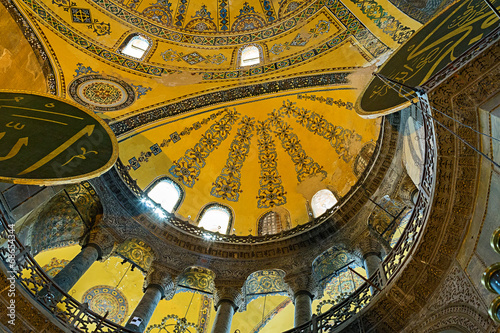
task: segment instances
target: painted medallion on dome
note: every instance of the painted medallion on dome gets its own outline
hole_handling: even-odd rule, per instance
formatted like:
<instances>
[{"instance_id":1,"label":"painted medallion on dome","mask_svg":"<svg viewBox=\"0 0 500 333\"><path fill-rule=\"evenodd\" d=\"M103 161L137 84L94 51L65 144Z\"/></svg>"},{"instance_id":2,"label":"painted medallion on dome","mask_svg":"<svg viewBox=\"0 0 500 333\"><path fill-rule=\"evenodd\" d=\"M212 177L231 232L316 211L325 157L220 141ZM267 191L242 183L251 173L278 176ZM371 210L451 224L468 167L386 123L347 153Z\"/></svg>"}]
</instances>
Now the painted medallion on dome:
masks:
<instances>
[{"instance_id":1,"label":"painted medallion on dome","mask_svg":"<svg viewBox=\"0 0 500 333\"><path fill-rule=\"evenodd\" d=\"M115 323L120 324L123 322L128 310L128 303L122 292L112 286L101 285L95 286L87 290L82 297L82 303L88 303L90 309L103 317L108 311L107 319Z\"/></svg>"},{"instance_id":2,"label":"painted medallion on dome","mask_svg":"<svg viewBox=\"0 0 500 333\"><path fill-rule=\"evenodd\" d=\"M136 99L136 94L133 88L127 83L121 80L111 77L106 77L94 74L81 76L74 80L69 86L69 94L75 101L83 105L96 111L113 111L122 109L131 105Z\"/></svg>"}]
</instances>

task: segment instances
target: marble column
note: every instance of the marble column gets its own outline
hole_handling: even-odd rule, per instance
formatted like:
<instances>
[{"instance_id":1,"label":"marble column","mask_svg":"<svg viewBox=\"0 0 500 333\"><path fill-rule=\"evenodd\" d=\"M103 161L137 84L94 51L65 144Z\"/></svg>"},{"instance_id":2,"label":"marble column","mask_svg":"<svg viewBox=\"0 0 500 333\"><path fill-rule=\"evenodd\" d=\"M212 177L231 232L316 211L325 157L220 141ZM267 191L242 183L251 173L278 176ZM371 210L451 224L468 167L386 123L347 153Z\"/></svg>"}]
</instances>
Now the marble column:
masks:
<instances>
[{"instance_id":1,"label":"marble column","mask_svg":"<svg viewBox=\"0 0 500 333\"><path fill-rule=\"evenodd\" d=\"M62 289L67 293L78 281L96 260L98 259L100 250L97 245L93 244L89 244L82 249L80 253L75 256L52 280ZM58 295L59 297L62 295Z\"/></svg>"},{"instance_id":2,"label":"marble column","mask_svg":"<svg viewBox=\"0 0 500 333\"><path fill-rule=\"evenodd\" d=\"M149 285L146 290L141 300L130 317L125 327L130 330L137 332L143 332L152 316L159 302L163 296L162 288L157 285Z\"/></svg>"},{"instance_id":3,"label":"marble column","mask_svg":"<svg viewBox=\"0 0 500 333\"><path fill-rule=\"evenodd\" d=\"M217 311L214 323L212 329L212 333L230 333L231 329L232 318L236 309L235 304L231 300L221 299L217 305Z\"/></svg>"},{"instance_id":4,"label":"marble column","mask_svg":"<svg viewBox=\"0 0 500 333\"><path fill-rule=\"evenodd\" d=\"M312 305L313 295L307 291L301 290L295 294L295 307L294 322L294 326L297 327L302 325L310 321L312 317Z\"/></svg>"},{"instance_id":5,"label":"marble column","mask_svg":"<svg viewBox=\"0 0 500 333\"><path fill-rule=\"evenodd\" d=\"M172 276L166 271L166 269L157 264L153 264L146 277L144 284L144 295L130 316L128 321L125 327L134 332L143 332L146 328L158 304L162 298L172 298L175 291L175 287Z\"/></svg>"},{"instance_id":6,"label":"marble column","mask_svg":"<svg viewBox=\"0 0 500 333\"><path fill-rule=\"evenodd\" d=\"M294 326L297 327L302 325L310 321L312 317L312 301L315 297L314 293L315 285L312 275L312 270L304 271L286 275L284 279L289 287L289 293L295 305Z\"/></svg>"},{"instance_id":7,"label":"marble column","mask_svg":"<svg viewBox=\"0 0 500 333\"><path fill-rule=\"evenodd\" d=\"M243 300L241 290L243 283L231 286L224 285L221 281L216 280L215 283L216 290L214 294L214 303L217 311L213 326L212 327L212 333L230 333L231 330L232 318L234 314Z\"/></svg>"},{"instance_id":8,"label":"marble column","mask_svg":"<svg viewBox=\"0 0 500 333\"><path fill-rule=\"evenodd\" d=\"M374 272L378 269L381 262L380 252L369 252L363 255L363 264L366 271L366 274L368 278L372 276Z\"/></svg>"},{"instance_id":9,"label":"marble column","mask_svg":"<svg viewBox=\"0 0 500 333\"><path fill-rule=\"evenodd\" d=\"M115 241L113 237L99 226L91 230L88 244L82 248L81 252L74 257L65 267L52 278L52 281L57 285L65 292L69 292L95 261L109 257L114 249ZM39 297L42 297L46 301L54 304L62 300L63 294L52 288L51 289L52 297L47 297L49 292L48 288L44 287L39 293Z\"/></svg>"}]
</instances>

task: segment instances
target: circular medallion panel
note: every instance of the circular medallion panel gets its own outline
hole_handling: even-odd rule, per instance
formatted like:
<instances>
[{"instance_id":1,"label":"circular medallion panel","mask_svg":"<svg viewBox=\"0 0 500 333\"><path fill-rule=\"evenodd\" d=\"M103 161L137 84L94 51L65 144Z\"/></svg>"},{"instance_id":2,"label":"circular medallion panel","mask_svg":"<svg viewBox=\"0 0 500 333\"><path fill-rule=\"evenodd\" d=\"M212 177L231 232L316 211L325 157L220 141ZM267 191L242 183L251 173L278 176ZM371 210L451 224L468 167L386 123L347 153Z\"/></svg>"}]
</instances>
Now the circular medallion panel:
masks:
<instances>
[{"instance_id":1,"label":"circular medallion panel","mask_svg":"<svg viewBox=\"0 0 500 333\"><path fill-rule=\"evenodd\" d=\"M100 285L91 288L85 292L82 298L82 303L88 303L90 309L103 317L109 311L107 318L117 324L121 324L127 314L128 308L128 304L126 299L122 292L112 286Z\"/></svg>"},{"instance_id":2,"label":"circular medallion panel","mask_svg":"<svg viewBox=\"0 0 500 333\"><path fill-rule=\"evenodd\" d=\"M100 75L85 75L74 80L69 87L69 95L77 102L96 111L116 111L130 106L135 100L135 94L134 90L130 85L123 81L112 77L104 77Z\"/></svg>"}]
</instances>

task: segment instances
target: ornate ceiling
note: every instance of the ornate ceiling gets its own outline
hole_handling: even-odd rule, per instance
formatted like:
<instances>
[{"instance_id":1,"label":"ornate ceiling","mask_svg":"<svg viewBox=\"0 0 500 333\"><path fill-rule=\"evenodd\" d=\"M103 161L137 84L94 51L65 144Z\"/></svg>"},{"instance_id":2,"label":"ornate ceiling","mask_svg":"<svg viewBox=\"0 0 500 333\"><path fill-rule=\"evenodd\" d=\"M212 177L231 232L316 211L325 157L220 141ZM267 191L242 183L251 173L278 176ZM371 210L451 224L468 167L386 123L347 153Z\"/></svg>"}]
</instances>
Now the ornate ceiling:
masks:
<instances>
[{"instance_id":1,"label":"ornate ceiling","mask_svg":"<svg viewBox=\"0 0 500 333\"><path fill-rule=\"evenodd\" d=\"M381 130L380 120L360 119L352 108L361 88L376 64L381 63L439 8L435 5L413 4L404 0L224 1L160 0L156 1L74 0L17 0L16 5L32 29L31 42L40 56L36 61L24 40L18 43L20 34L0 37L2 64L8 58L9 64L0 68L7 78L0 82L0 88L46 91L77 102L105 119L118 137L121 161L140 188L145 189L160 176L170 177L180 185L185 196L175 215L194 223L206 203L218 203L231 207L235 220L233 227L236 235L256 234L258 218L270 210L289 215L289 228L310 220L308 204L316 191L327 188L340 198L348 193L364 170ZM121 48L131 35L139 33L151 42L144 57L137 59L121 54ZM261 49L261 64L249 67L239 66L240 49L250 43ZM143 275L137 274L124 294L136 303L142 294L136 288ZM276 315L286 307L286 296L277 296L271 303ZM79 297L96 284L84 280L85 286L75 290ZM133 251L131 244L122 245L121 253ZM200 308L205 299L196 295L196 307ZM45 72L49 80L44 82L37 73ZM256 318L249 329L259 325L260 318ZM237 323L245 323L246 318L235 319ZM145 268L151 263L142 257ZM60 258L72 256L62 252ZM8 29L15 30L11 21Z\"/></svg>"},{"instance_id":2,"label":"ornate ceiling","mask_svg":"<svg viewBox=\"0 0 500 333\"><path fill-rule=\"evenodd\" d=\"M310 215L309 202L316 191L327 188L340 199L354 185L369 159L380 130L380 121L362 119L356 115L353 105L374 64L379 64L417 29L426 18L414 14L425 9L430 13L437 7L415 8L409 18L408 3L399 10L397 2L365 0L337 1L223 1L200 3L185 1L137 1L123 2L108 0L77 1L18 0L19 9L33 30L27 30L42 66L36 64L27 50L15 45L17 37L5 42L4 60L9 60L8 79L1 83L3 88L48 91L74 101L95 112L109 123L119 140L120 158L141 189L146 189L159 177L170 177L180 185L185 195L176 215L195 223L204 205L214 202L227 205L232 209L235 220L233 226L237 235L256 234L258 218L271 209L289 217L287 228L307 222ZM135 33L150 41L145 54L140 60L121 53L123 46ZM261 64L243 67L238 64L242 48L250 43L261 49ZM23 68L30 73L45 72L50 80L45 84L27 85L23 73L12 68Z\"/></svg>"},{"instance_id":3,"label":"ornate ceiling","mask_svg":"<svg viewBox=\"0 0 500 333\"><path fill-rule=\"evenodd\" d=\"M120 157L132 177L144 190L159 176L171 177L181 185L185 197L177 212L179 216L194 222L205 204L213 202L231 206L235 220L233 227L237 235L256 234L257 219L271 208L290 217L287 228L309 221L308 203L317 190L328 188L339 198L346 194L364 168L379 134L379 121L360 119L352 109L363 77L361 69L384 58L408 38L421 24L408 17L389 2L359 1L223 1L200 3L181 1L65 1L22 0L18 3L32 21L41 43L46 45L54 74L54 91L94 111L108 121L120 141ZM126 56L120 51L132 35L139 33L151 43L141 59ZM239 65L242 47L249 44L256 45L261 51L261 64L245 67Z\"/></svg>"}]
</instances>

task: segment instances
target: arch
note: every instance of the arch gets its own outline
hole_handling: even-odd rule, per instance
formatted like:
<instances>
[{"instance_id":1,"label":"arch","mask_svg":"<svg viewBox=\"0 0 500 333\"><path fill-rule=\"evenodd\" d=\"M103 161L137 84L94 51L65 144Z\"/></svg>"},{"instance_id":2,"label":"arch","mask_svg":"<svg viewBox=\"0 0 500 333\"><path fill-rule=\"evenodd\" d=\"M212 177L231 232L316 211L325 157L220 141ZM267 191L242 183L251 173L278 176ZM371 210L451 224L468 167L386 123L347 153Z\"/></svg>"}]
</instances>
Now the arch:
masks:
<instances>
[{"instance_id":1,"label":"arch","mask_svg":"<svg viewBox=\"0 0 500 333\"><path fill-rule=\"evenodd\" d=\"M29 215L28 215L21 228L26 236L27 242L31 247L33 255L49 249L73 245L78 243L92 227L102 215L103 209L101 201L91 184L85 181L81 183L67 186L65 189L59 192Z\"/></svg>"},{"instance_id":2,"label":"arch","mask_svg":"<svg viewBox=\"0 0 500 333\"><path fill-rule=\"evenodd\" d=\"M286 274L283 270L277 269L272 269L268 270L262 270L251 273L247 278L243 287L244 303L244 308L255 299L268 295L287 295L287 286L284 280Z\"/></svg>"},{"instance_id":3,"label":"arch","mask_svg":"<svg viewBox=\"0 0 500 333\"><path fill-rule=\"evenodd\" d=\"M147 188L146 193L149 198L162 206L163 209L170 213L175 212L183 201L185 193L181 186L172 179L168 177L164 176L157 179L150 184Z\"/></svg>"},{"instance_id":4,"label":"arch","mask_svg":"<svg viewBox=\"0 0 500 333\"><path fill-rule=\"evenodd\" d=\"M151 48L152 44L152 40L148 37L144 35L137 33L133 33L126 38L119 48L119 52L124 55L141 60L143 60Z\"/></svg>"},{"instance_id":5,"label":"arch","mask_svg":"<svg viewBox=\"0 0 500 333\"><path fill-rule=\"evenodd\" d=\"M198 227L203 228L206 230L214 232L218 232L222 234L229 234L233 223L233 217L234 215L231 208L225 205L218 203L210 203L205 206L201 211L197 219L198 223Z\"/></svg>"},{"instance_id":6,"label":"arch","mask_svg":"<svg viewBox=\"0 0 500 333\"><path fill-rule=\"evenodd\" d=\"M178 276L176 285L180 288L177 289L176 293L183 292L196 292L204 294L212 294L215 290L214 280L215 278L215 273L212 271L206 268L195 266L189 266Z\"/></svg>"},{"instance_id":7,"label":"arch","mask_svg":"<svg viewBox=\"0 0 500 333\"><path fill-rule=\"evenodd\" d=\"M366 143L361 149L358 155L356 156L355 161L353 164L353 172L356 177L359 178L363 172L370 163L369 163L376 148L376 144L374 142L370 141L371 142Z\"/></svg>"},{"instance_id":8,"label":"arch","mask_svg":"<svg viewBox=\"0 0 500 333\"><path fill-rule=\"evenodd\" d=\"M270 235L274 234L279 233L283 230L283 223L280 214L274 211L268 211L261 216L258 221L258 226L257 228L259 236L264 235Z\"/></svg>"},{"instance_id":9,"label":"arch","mask_svg":"<svg viewBox=\"0 0 500 333\"><path fill-rule=\"evenodd\" d=\"M487 332L489 324L493 321L484 313L481 313L481 310L474 307L468 304L462 303L452 303L436 311L429 313L424 317L420 319L418 323L414 324L406 331L410 333L428 333L469 332Z\"/></svg>"},{"instance_id":10,"label":"arch","mask_svg":"<svg viewBox=\"0 0 500 333\"><path fill-rule=\"evenodd\" d=\"M327 209L333 207L338 201L334 194L330 190L326 189L322 189L315 193L311 200L311 207L314 217L318 217L325 213Z\"/></svg>"},{"instance_id":11,"label":"arch","mask_svg":"<svg viewBox=\"0 0 500 333\"><path fill-rule=\"evenodd\" d=\"M136 238L131 238L133 239L128 239L123 242L119 244L116 250L116 254L131 261L132 262L145 272L149 270L153 261L156 256L152 248L145 242L141 240Z\"/></svg>"},{"instance_id":12,"label":"arch","mask_svg":"<svg viewBox=\"0 0 500 333\"><path fill-rule=\"evenodd\" d=\"M242 47L238 50L238 54L237 61L238 67L242 67L253 66L261 64L264 62L263 53L262 47L259 45L254 43L252 44L248 44Z\"/></svg>"}]
</instances>

